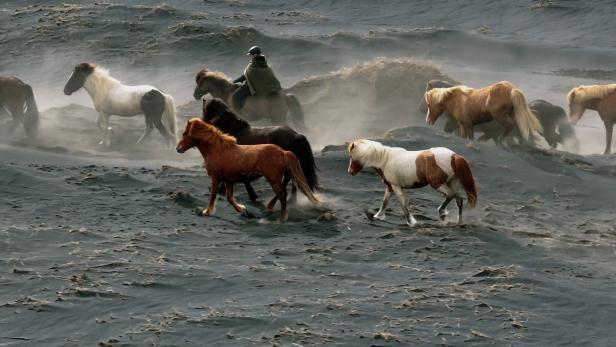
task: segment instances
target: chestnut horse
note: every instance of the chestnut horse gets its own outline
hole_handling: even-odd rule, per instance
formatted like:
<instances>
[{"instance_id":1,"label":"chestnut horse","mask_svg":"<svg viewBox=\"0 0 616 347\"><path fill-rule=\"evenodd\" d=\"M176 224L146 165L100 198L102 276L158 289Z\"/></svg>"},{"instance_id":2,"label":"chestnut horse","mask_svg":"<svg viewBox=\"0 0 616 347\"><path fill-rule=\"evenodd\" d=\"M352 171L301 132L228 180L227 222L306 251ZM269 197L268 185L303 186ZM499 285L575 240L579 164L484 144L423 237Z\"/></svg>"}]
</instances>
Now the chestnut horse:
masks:
<instances>
[{"instance_id":1,"label":"chestnut horse","mask_svg":"<svg viewBox=\"0 0 616 347\"><path fill-rule=\"evenodd\" d=\"M604 124L606 132L606 142L604 154L611 154L611 148L613 127L616 122L616 84L611 84L607 85L582 85L571 89L567 95L567 100L569 107L569 118L571 123L576 124L583 115L584 111L588 109L597 111Z\"/></svg>"},{"instance_id":2,"label":"chestnut horse","mask_svg":"<svg viewBox=\"0 0 616 347\"><path fill-rule=\"evenodd\" d=\"M541 124L543 131L541 134L545 139L551 148L556 148L559 142L566 149L576 152L579 150L579 144L574 129L568 121L566 113L564 109L547 101L538 99L531 101L528 105L530 110L534 113ZM499 137L504 129L497 121L490 121L490 122L478 124L475 127L484 134L477 140L480 142L491 139L497 142ZM461 84L440 80L429 80L426 86L426 92L435 88L449 88ZM444 114L447 118L446 123L443 130L449 134L459 129L458 123L448 114ZM425 98L421 98L419 106L420 112L426 113L428 110Z\"/></svg>"},{"instance_id":3,"label":"chestnut horse","mask_svg":"<svg viewBox=\"0 0 616 347\"><path fill-rule=\"evenodd\" d=\"M37 136L38 132L39 114L38 110L31 87L16 77L0 76L0 112L8 113L12 117L12 121L9 126L11 131L21 123L27 136L33 138Z\"/></svg>"},{"instance_id":4,"label":"chestnut horse","mask_svg":"<svg viewBox=\"0 0 616 347\"><path fill-rule=\"evenodd\" d=\"M241 118L233 111L221 99L215 98L208 101L203 100L202 116L204 121L215 126L222 131L236 138L238 143L243 145L264 144L268 143L277 145L283 149L293 152L300 162L301 167L310 189L314 191L318 185L318 181L315 162L311 146L306 137L287 126L252 127L248 122ZM249 182L245 182L245 186L251 200L256 200L257 196ZM295 184L292 188L292 198L295 196L296 190Z\"/></svg>"},{"instance_id":5,"label":"chestnut horse","mask_svg":"<svg viewBox=\"0 0 616 347\"><path fill-rule=\"evenodd\" d=\"M499 143L513 130L516 125L523 138L527 140L536 134L542 132L541 124L529 108L524 93L509 82L502 81L480 89L475 89L464 86L458 86L447 88L435 88L425 93L425 99L428 110L426 118L426 122L431 125L437 120L440 115L446 112L456 120L462 132L463 137L474 140L473 128L475 124L485 123L494 119L505 129L499 138Z\"/></svg>"},{"instance_id":6,"label":"chestnut horse","mask_svg":"<svg viewBox=\"0 0 616 347\"><path fill-rule=\"evenodd\" d=\"M303 112L300 104L297 98L292 94L286 93L282 91L263 98L251 96L248 97L241 111L233 104L232 95L239 86L231 82L226 75L221 72L211 71L203 68L196 76L196 86L193 95L196 101L209 93L212 97L221 99L243 117L249 120L256 120L260 118L269 118L274 124L281 125L287 125L287 114L290 110L290 115L295 125L296 129L302 131L306 129Z\"/></svg>"},{"instance_id":7,"label":"chestnut horse","mask_svg":"<svg viewBox=\"0 0 616 347\"><path fill-rule=\"evenodd\" d=\"M235 138L222 132L215 127L195 117L187 122L183 135L176 148L178 153L182 153L193 147L197 147L204 159L207 172L211 179L211 192L209 206L201 213L207 216L214 214L215 204L219 183L224 183L227 199L237 212L246 214L246 206L237 203L233 195L233 183L248 182L264 176L276 194L267 205L268 210L272 211L278 199L281 204L281 212L280 221L285 222L288 217L286 195L286 186L291 179L313 204L320 202L309 187L303 174L298 160L292 152L286 151L275 145L270 144L254 145L238 145Z\"/></svg>"},{"instance_id":8,"label":"chestnut horse","mask_svg":"<svg viewBox=\"0 0 616 347\"><path fill-rule=\"evenodd\" d=\"M445 200L438 208L439 217L443 222L447 214L446 206L455 198L458 209L458 224L462 224L463 198L465 193L470 207L474 207L478 198L476 184L468 162L465 158L446 148L441 147L417 151L408 151L402 148L385 146L378 142L362 139L358 139L351 143L348 148L350 159L348 171L351 175L355 175L365 167L373 167L380 176L386 186L383 202L379 211L369 218L385 219L385 210L393 192L401 202L407 225L412 227L417 223L409 210L403 189L412 189L419 188L429 185L445 196Z\"/></svg>"}]
</instances>

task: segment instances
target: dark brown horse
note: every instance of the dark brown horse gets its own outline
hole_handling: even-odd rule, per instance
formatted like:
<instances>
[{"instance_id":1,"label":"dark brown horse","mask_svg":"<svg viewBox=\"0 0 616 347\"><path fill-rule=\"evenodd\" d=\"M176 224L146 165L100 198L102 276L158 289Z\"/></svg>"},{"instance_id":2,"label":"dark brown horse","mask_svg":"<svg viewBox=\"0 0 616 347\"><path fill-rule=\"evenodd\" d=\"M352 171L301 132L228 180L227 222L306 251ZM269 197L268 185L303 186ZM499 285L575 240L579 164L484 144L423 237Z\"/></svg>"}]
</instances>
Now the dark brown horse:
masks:
<instances>
[{"instance_id":1,"label":"dark brown horse","mask_svg":"<svg viewBox=\"0 0 616 347\"><path fill-rule=\"evenodd\" d=\"M11 131L20 124L22 124L25 132L28 137L33 138L38 135L39 112L34 97L33 92L31 87L16 77L0 76L0 112L8 113L13 118L10 127Z\"/></svg>"},{"instance_id":2,"label":"dark brown horse","mask_svg":"<svg viewBox=\"0 0 616 347\"><path fill-rule=\"evenodd\" d=\"M230 81L224 73L202 69L196 76L196 86L193 95L197 100L209 93L212 97L221 99L235 110L243 117L250 120L256 120L262 118L269 118L274 124L281 125L286 125L289 111L296 128L302 131L306 129L303 112L300 104L297 98L292 94L285 93L284 91L262 98L252 96L248 97L242 109L239 110L233 105L232 94L239 86Z\"/></svg>"},{"instance_id":3,"label":"dark brown horse","mask_svg":"<svg viewBox=\"0 0 616 347\"><path fill-rule=\"evenodd\" d=\"M278 199L281 204L281 211L280 222L287 221L288 215L286 205L286 186L291 179L313 204L320 202L309 187L303 174L298 160L292 152L286 151L275 145L270 144L252 145L238 145L235 138L222 132L217 128L197 118L195 118L187 122L182 138L177 145L176 149L180 154L193 147L197 147L204 159L207 172L211 179L211 193L209 206L201 213L206 216L213 215L219 183L225 183L227 199L237 212L246 214L246 207L236 202L233 193L233 184L255 180L261 177L265 177L276 195L267 205L268 210L272 210Z\"/></svg>"},{"instance_id":4,"label":"dark brown horse","mask_svg":"<svg viewBox=\"0 0 616 347\"><path fill-rule=\"evenodd\" d=\"M208 123L214 125L222 131L235 137L238 143L243 145L264 144L268 143L277 145L283 149L293 152L300 162L301 167L310 189L315 190L318 185L318 181L315 162L311 146L306 137L287 126L252 127L248 122L241 118L224 103L221 99L216 98L208 101L203 100L203 120ZM244 183L250 198L253 202L257 197L249 182ZM297 188L293 186L293 195Z\"/></svg>"}]
</instances>

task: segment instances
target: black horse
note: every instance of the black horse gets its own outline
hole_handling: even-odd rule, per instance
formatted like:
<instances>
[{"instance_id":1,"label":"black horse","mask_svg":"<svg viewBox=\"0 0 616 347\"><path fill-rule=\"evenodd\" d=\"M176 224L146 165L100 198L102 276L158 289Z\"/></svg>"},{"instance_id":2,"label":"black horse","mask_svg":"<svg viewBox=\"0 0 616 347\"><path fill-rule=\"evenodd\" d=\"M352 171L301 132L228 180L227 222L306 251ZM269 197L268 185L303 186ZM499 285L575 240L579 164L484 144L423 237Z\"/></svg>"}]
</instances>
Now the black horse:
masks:
<instances>
[{"instance_id":1,"label":"black horse","mask_svg":"<svg viewBox=\"0 0 616 347\"><path fill-rule=\"evenodd\" d=\"M0 76L0 116L10 115L13 119L9 126L11 131L21 123L28 137L32 139L38 135L39 112L35 101L32 89L30 86L19 79L11 76Z\"/></svg>"},{"instance_id":2,"label":"black horse","mask_svg":"<svg viewBox=\"0 0 616 347\"><path fill-rule=\"evenodd\" d=\"M530 109L537 117L543 128L542 136L544 137L551 148L555 148L559 142L564 146L576 152L580 149L574 129L568 120L565 110L544 100L535 100L528 103ZM501 134L504 130L500 124L495 121L475 125L477 129L484 133L477 141L486 141L491 139L497 142ZM426 86L426 92L434 88L447 88L455 86L460 84L439 80L430 80ZM447 121L444 127L444 132L451 133L459 129L459 127L456 121L447 114ZM427 106L424 97L419 104L419 110L424 113L427 112Z\"/></svg>"},{"instance_id":3,"label":"black horse","mask_svg":"<svg viewBox=\"0 0 616 347\"><path fill-rule=\"evenodd\" d=\"M265 144L274 144L285 150L293 152L299 160L301 167L310 189L315 190L318 186L317 170L311 146L306 137L287 126L279 126L253 127L231 110L230 107L217 97L209 101L203 100L203 120L208 123L214 125L222 131L231 135L237 139L238 144L244 145ZM245 182L246 189L251 200L256 200L257 196L249 182ZM293 193L297 190L293 185Z\"/></svg>"}]
</instances>

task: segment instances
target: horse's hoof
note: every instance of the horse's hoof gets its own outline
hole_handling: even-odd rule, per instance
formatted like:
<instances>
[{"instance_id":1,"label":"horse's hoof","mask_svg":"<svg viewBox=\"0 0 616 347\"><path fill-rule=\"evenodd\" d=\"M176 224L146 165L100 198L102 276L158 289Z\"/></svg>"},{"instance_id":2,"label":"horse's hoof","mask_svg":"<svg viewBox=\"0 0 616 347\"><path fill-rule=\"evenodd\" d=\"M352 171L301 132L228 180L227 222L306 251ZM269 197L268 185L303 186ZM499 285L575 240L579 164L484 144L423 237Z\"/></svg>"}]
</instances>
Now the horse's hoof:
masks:
<instances>
[{"instance_id":1,"label":"horse's hoof","mask_svg":"<svg viewBox=\"0 0 616 347\"><path fill-rule=\"evenodd\" d=\"M417 222L415 219L416 218L411 217L411 218L406 220L406 224L410 227L412 227L416 226Z\"/></svg>"},{"instance_id":2,"label":"horse's hoof","mask_svg":"<svg viewBox=\"0 0 616 347\"><path fill-rule=\"evenodd\" d=\"M380 213L379 215L378 211L373 217L374 218L382 221L385 220L386 216L385 213Z\"/></svg>"},{"instance_id":3,"label":"horse's hoof","mask_svg":"<svg viewBox=\"0 0 616 347\"><path fill-rule=\"evenodd\" d=\"M248 218L255 218L255 215L250 212L245 208L241 211L241 216Z\"/></svg>"},{"instance_id":4,"label":"horse's hoof","mask_svg":"<svg viewBox=\"0 0 616 347\"><path fill-rule=\"evenodd\" d=\"M364 212L367 218L371 221L375 220L374 219L374 213L373 213L370 211L366 209L365 211L364 209Z\"/></svg>"}]
</instances>

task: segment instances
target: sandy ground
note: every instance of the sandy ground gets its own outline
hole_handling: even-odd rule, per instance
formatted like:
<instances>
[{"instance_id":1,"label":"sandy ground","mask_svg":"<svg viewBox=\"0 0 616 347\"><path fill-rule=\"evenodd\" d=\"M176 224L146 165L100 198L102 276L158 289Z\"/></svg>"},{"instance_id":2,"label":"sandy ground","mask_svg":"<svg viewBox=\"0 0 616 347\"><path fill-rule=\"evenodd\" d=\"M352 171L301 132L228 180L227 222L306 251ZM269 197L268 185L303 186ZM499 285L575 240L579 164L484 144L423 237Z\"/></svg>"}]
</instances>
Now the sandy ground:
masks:
<instances>
[{"instance_id":1,"label":"sandy ground","mask_svg":"<svg viewBox=\"0 0 616 347\"><path fill-rule=\"evenodd\" d=\"M1 165L0 226L0 344L10 346L56 345L145 346L225 345L240 346L292 346L527 345L609 345L616 335L605 323L615 315L614 244L616 237L613 221L615 164L611 157L582 157L566 153L497 148L489 143L469 150L464 141L425 127L399 129L386 134L384 142L414 150L444 144L469 158L480 186L479 206L466 214L466 225L443 225L436 221L440 195L428 188L408 192L419 225L412 229L404 225L397 202L392 202L387 221L370 222L363 211L378 208L384 188L376 175L368 170L355 178L346 174L347 156L343 146L328 146L317 157L325 204L317 209L302 199L290 208L290 222L276 223L277 213L267 214L263 202L272 194L262 181L256 185L261 201L247 205L256 218L241 218L221 197L215 217L198 217L193 210L206 204L210 186L196 150L182 156L169 151L166 161L87 157L0 146ZM247 201L246 193L238 186L238 200Z\"/></svg>"}]
</instances>

